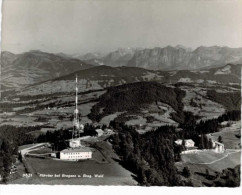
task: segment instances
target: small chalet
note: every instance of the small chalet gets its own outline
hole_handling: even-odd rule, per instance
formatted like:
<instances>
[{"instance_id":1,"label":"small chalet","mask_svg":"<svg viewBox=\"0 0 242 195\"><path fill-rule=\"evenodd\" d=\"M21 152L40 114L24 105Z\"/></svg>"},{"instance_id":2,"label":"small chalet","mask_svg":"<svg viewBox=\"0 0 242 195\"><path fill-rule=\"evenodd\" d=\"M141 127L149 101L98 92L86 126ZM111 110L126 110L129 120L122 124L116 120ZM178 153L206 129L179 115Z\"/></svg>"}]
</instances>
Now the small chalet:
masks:
<instances>
[{"instance_id":1,"label":"small chalet","mask_svg":"<svg viewBox=\"0 0 242 195\"><path fill-rule=\"evenodd\" d=\"M78 139L73 139L69 141L69 147L72 148L76 148L81 147L81 141Z\"/></svg>"},{"instance_id":2,"label":"small chalet","mask_svg":"<svg viewBox=\"0 0 242 195\"><path fill-rule=\"evenodd\" d=\"M106 135L110 135L113 134L113 130L106 128L104 131Z\"/></svg>"},{"instance_id":3,"label":"small chalet","mask_svg":"<svg viewBox=\"0 0 242 195\"><path fill-rule=\"evenodd\" d=\"M223 153L225 149L224 146L224 144L217 141L216 141L211 142L213 143L213 148L216 153Z\"/></svg>"},{"instance_id":4,"label":"small chalet","mask_svg":"<svg viewBox=\"0 0 242 195\"><path fill-rule=\"evenodd\" d=\"M185 141L185 146L187 149L190 148L194 148L195 142L191 139L187 139L183 141ZM182 145L182 139L179 139L174 142L178 145Z\"/></svg>"},{"instance_id":5,"label":"small chalet","mask_svg":"<svg viewBox=\"0 0 242 195\"><path fill-rule=\"evenodd\" d=\"M96 129L95 131L97 132L98 136L99 137L103 135L104 133L105 132L101 129Z\"/></svg>"}]
</instances>

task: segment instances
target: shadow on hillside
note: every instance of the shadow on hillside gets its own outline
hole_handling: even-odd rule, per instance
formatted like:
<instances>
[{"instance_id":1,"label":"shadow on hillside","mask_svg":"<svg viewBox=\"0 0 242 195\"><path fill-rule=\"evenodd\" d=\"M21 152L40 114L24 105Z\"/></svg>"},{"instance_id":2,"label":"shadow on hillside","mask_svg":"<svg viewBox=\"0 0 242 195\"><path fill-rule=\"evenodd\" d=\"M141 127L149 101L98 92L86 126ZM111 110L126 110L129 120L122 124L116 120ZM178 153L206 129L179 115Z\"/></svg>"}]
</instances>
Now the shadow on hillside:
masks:
<instances>
[{"instance_id":1,"label":"shadow on hillside","mask_svg":"<svg viewBox=\"0 0 242 195\"><path fill-rule=\"evenodd\" d=\"M132 173L131 175L134 180L138 182L139 182L137 177L134 172L131 168L131 166L130 166L126 163L125 163L122 161L116 158L112 158L114 161L119 163L119 165L120 165L124 168Z\"/></svg>"},{"instance_id":2,"label":"shadow on hillside","mask_svg":"<svg viewBox=\"0 0 242 195\"><path fill-rule=\"evenodd\" d=\"M198 172L193 172L196 174L202 176L206 179L208 180L212 180L216 179L216 177L212 175L208 175L204 173Z\"/></svg>"}]
</instances>

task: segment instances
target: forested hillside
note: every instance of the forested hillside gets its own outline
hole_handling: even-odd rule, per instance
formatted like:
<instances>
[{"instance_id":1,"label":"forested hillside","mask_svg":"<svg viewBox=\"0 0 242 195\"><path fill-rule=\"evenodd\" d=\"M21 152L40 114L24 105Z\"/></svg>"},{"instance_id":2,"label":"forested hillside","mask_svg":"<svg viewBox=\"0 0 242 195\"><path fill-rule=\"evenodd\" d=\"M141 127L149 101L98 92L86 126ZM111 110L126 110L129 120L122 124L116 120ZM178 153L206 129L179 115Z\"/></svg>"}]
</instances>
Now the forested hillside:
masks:
<instances>
[{"instance_id":1,"label":"forested hillside","mask_svg":"<svg viewBox=\"0 0 242 195\"><path fill-rule=\"evenodd\" d=\"M225 93L220 93L214 90L209 90L208 89L207 94L210 99L223 105L228 111L233 110L240 110L241 106L241 92Z\"/></svg>"},{"instance_id":2,"label":"forested hillside","mask_svg":"<svg viewBox=\"0 0 242 195\"><path fill-rule=\"evenodd\" d=\"M176 132L176 128L172 126L163 126L158 128L154 131L151 131L141 135L133 127L127 126L122 123L118 123L113 120L109 125L118 132L110 138L114 149L121 158L121 162L123 166L129 169L137 175L137 179L141 185L164 185L169 186L184 185L188 186L194 184L189 180L182 180L181 177L175 167L175 161L181 161L180 152L184 150L183 146L176 145L174 141L178 139L192 139L200 149L211 149L209 145L210 141L205 134L219 131L219 123L230 120L236 121L240 120L240 111L231 111L219 117L219 118L200 122L195 125L196 121L192 120L185 120L190 117L189 113L185 113L185 119L183 124L179 127L186 128L184 131ZM226 176L230 179L228 182L224 181L223 177L214 182L214 186L238 186L238 170L227 170ZM237 175L235 179L232 178L233 175Z\"/></svg>"},{"instance_id":3,"label":"forested hillside","mask_svg":"<svg viewBox=\"0 0 242 195\"><path fill-rule=\"evenodd\" d=\"M169 105L177 112L173 114L174 119L178 121L183 121L183 111L182 113L183 108L182 99L186 93L178 88L170 88L155 82L138 82L140 83L125 84L125 85L109 88L108 91L99 98L99 102L91 108L91 112L88 117L93 120L98 121L103 117L109 114L126 111L135 113L145 106L145 105L153 103L157 101L160 101Z\"/></svg>"},{"instance_id":4,"label":"forested hillside","mask_svg":"<svg viewBox=\"0 0 242 195\"><path fill-rule=\"evenodd\" d=\"M114 150L121 156L123 165L137 175L137 179L141 185L173 186L182 185L191 185L191 183L185 183L181 181L174 165L175 160L174 157L179 151L174 148L175 131L174 127L170 126L161 127L154 131L147 133L143 135L138 134L134 128L121 124L112 123L113 126L118 130L118 134L116 134L111 138L113 145Z\"/></svg>"}]
</instances>

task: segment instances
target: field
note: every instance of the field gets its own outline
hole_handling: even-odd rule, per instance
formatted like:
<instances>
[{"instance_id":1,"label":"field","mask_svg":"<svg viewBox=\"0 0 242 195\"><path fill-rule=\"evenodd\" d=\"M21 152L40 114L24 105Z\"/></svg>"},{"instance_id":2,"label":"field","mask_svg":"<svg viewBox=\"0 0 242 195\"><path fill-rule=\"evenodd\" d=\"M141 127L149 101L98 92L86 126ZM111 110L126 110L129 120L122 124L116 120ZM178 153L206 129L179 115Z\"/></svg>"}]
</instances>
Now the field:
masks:
<instances>
[{"instance_id":1,"label":"field","mask_svg":"<svg viewBox=\"0 0 242 195\"><path fill-rule=\"evenodd\" d=\"M208 99L208 97L206 97L206 90L202 87L197 86L196 88L184 87L183 85L182 89L186 91L186 95L183 99L184 106L184 110L187 111L191 112L195 115L200 117L200 120L205 119L211 119L219 116L225 112L225 110L223 106L215 102Z\"/></svg>"},{"instance_id":2,"label":"field","mask_svg":"<svg viewBox=\"0 0 242 195\"><path fill-rule=\"evenodd\" d=\"M218 137L221 136L226 149L237 149L241 148L241 138L236 136L241 135L241 121L232 121L232 123L230 127L224 127L218 132L211 134L207 134L208 138L210 138L214 140L218 140Z\"/></svg>"},{"instance_id":3,"label":"field","mask_svg":"<svg viewBox=\"0 0 242 195\"><path fill-rule=\"evenodd\" d=\"M241 152L240 150L228 150L223 153L216 153L212 151L203 151L193 154L182 154L182 162L184 162L186 164L193 164L206 165L212 169L217 170L215 171L220 171L223 169L228 168L232 168L239 164L240 164L240 160Z\"/></svg>"},{"instance_id":4,"label":"field","mask_svg":"<svg viewBox=\"0 0 242 195\"><path fill-rule=\"evenodd\" d=\"M181 171L186 165L189 169L191 173L191 177L190 177L192 181L195 186L205 186L203 182L208 183L212 182L210 180L206 178L206 170L208 170L211 176L215 176L217 172L220 172L225 169L229 168L233 168L237 165L241 165L241 152L240 150L237 150L233 151L226 151L225 153L221 154L216 154L212 152L208 151L201 152L198 154L182 154L182 161L177 163L176 162L176 166L181 173Z\"/></svg>"},{"instance_id":5,"label":"field","mask_svg":"<svg viewBox=\"0 0 242 195\"><path fill-rule=\"evenodd\" d=\"M224 169L229 168L233 168L237 165L241 164L241 151L237 151L237 152L229 154L228 157L224 158L221 160L211 164L208 164L207 166L214 170L218 171L222 171Z\"/></svg>"}]
</instances>

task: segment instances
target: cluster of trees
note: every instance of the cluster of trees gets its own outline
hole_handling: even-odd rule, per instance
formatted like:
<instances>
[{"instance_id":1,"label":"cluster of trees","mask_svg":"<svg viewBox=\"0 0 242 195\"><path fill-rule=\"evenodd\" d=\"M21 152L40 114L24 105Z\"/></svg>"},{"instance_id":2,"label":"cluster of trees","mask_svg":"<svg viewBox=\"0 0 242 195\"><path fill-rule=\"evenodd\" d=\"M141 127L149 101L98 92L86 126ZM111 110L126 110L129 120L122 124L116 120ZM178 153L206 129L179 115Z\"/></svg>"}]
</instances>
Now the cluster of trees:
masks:
<instances>
[{"instance_id":1,"label":"cluster of trees","mask_svg":"<svg viewBox=\"0 0 242 195\"><path fill-rule=\"evenodd\" d=\"M11 166L14 161L15 163L14 155L18 154L17 153L17 147L11 147L14 145L10 143L10 142L5 139L0 138L0 174L2 177L2 182L5 183L8 181L8 178L10 171Z\"/></svg>"},{"instance_id":2,"label":"cluster of trees","mask_svg":"<svg viewBox=\"0 0 242 195\"><path fill-rule=\"evenodd\" d=\"M213 187L236 187L240 186L240 165L238 165L234 168L229 168L225 169L220 172L215 172L215 176L214 174L210 174L208 169L205 170L205 174L201 174L210 182L204 182L202 183L206 186Z\"/></svg>"},{"instance_id":3,"label":"cluster of trees","mask_svg":"<svg viewBox=\"0 0 242 195\"><path fill-rule=\"evenodd\" d=\"M21 127L17 127L9 125L2 125L4 126L0 126L0 138L3 139L4 139L10 143L11 143L11 147L16 147L20 145L26 144L30 144L33 143L34 139L34 137L28 132L39 130L44 126L33 126Z\"/></svg>"},{"instance_id":4,"label":"cluster of trees","mask_svg":"<svg viewBox=\"0 0 242 195\"><path fill-rule=\"evenodd\" d=\"M49 142L52 144L52 148L55 150L59 151L64 149L68 147L68 144L66 140L68 140L72 138L72 129L67 129L63 130L48 131L44 134L41 134L37 137L36 141L39 143L45 142ZM90 136L96 136L97 134L96 130L95 132L96 127L90 124L86 124L84 127L84 132L79 134L78 136L85 136L89 135Z\"/></svg>"},{"instance_id":5,"label":"cluster of trees","mask_svg":"<svg viewBox=\"0 0 242 195\"><path fill-rule=\"evenodd\" d=\"M187 178L189 178L191 175L191 173L188 167L186 166L185 166L182 171L182 175Z\"/></svg>"},{"instance_id":6,"label":"cluster of trees","mask_svg":"<svg viewBox=\"0 0 242 195\"><path fill-rule=\"evenodd\" d=\"M212 100L221 104L229 111L234 110L240 110L241 102L241 94L240 92L226 93L220 93L215 90L208 90L207 92L207 96Z\"/></svg>"},{"instance_id":7,"label":"cluster of trees","mask_svg":"<svg viewBox=\"0 0 242 195\"><path fill-rule=\"evenodd\" d=\"M174 147L174 140L176 137L175 131L175 127L169 126L160 127L155 131L148 132L142 135L138 134L136 130L132 126L127 126L122 123L111 122L110 126L114 127L119 132L111 137L114 149L121 158L122 160L122 164L130 170L137 175L137 181L142 185L155 185L160 186L164 185L168 186L187 185L191 185L191 183L186 183L180 179L179 175L177 174L177 170L174 164L175 160L175 156L180 153L179 149Z\"/></svg>"},{"instance_id":8,"label":"cluster of trees","mask_svg":"<svg viewBox=\"0 0 242 195\"><path fill-rule=\"evenodd\" d=\"M66 148L68 146L66 142L67 139L71 139L72 137L72 132L68 130L57 130L55 131L48 131L44 134L40 134L37 138L36 141L39 143L46 142L50 142L52 144L52 148L55 150L62 150Z\"/></svg>"},{"instance_id":9,"label":"cluster of trees","mask_svg":"<svg viewBox=\"0 0 242 195\"><path fill-rule=\"evenodd\" d=\"M200 138L197 144L200 149L212 149L213 148L213 144L211 138L208 139L206 135L204 134L203 133L200 137Z\"/></svg>"},{"instance_id":10,"label":"cluster of trees","mask_svg":"<svg viewBox=\"0 0 242 195\"><path fill-rule=\"evenodd\" d=\"M109 88L106 93L99 97L99 102L93 106L89 115L89 118L95 121L99 121L103 117L110 114L117 112L127 111L131 111L131 112L135 110L139 111L144 105L150 104L154 102L159 101L163 102L169 105L177 112L174 116L177 120L181 120L183 107L182 99L185 95L185 91L183 91L178 88L171 88L167 87L155 82L136 82L138 83L133 83Z\"/></svg>"},{"instance_id":11,"label":"cluster of trees","mask_svg":"<svg viewBox=\"0 0 242 195\"><path fill-rule=\"evenodd\" d=\"M236 187L240 186L240 165L239 165L234 168L229 168L222 171L222 173L218 173L216 176L216 178L214 182L213 180L212 186L217 187Z\"/></svg>"},{"instance_id":12,"label":"cluster of trees","mask_svg":"<svg viewBox=\"0 0 242 195\"><path fill-rule=\"evenodd\" d=\"M193 107L199 107L200 106L196 101L195 102L193 98L191 99L189 104Z\"/></svg>"},{"instance_id":13,"label":"cluster of trees","mask_svg":"<svg viewBox=\"0 0 242 195\"><path fill-rule=\"evenodd\" d=\"M40 129L40 126L32 127L17 127L6 125L2 126L0 126L0 174L3 178L3 182L7 182L10 170L11 165L15 162L15 156L17 156L18 150L18 146L20 145L33 143L34 139L34 137L30 134L28 134L29 132Z\"/></svg>"},{"instance_id":14,"label":"cluster of trees","mask_svg":"<svg viewBox=\"0 0 242 195\"><path fill-rule=\"evenodd\" d=\"M81 136L96 136L97 134L96 129L100 127L95 127L94 125L90 124L89 125L88 123L84 125L84 131ZM105 127L104 125L103 127Z\"/></svg>"},{"instance_id":15,"label":"cluster of trees","mask_svg":"<svg viewBox=\"0 0 242 195\"><path fill-rule=\"evenodd\" d=\"M241 111L239 110L231 110L233 111L229 111L222 115L218 117L218 120L220 123L224 121L231 121L229 120L233 121L237 121L241 120Z\"/></svg>"}]
</instances>

